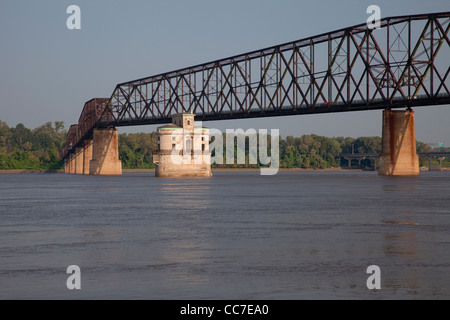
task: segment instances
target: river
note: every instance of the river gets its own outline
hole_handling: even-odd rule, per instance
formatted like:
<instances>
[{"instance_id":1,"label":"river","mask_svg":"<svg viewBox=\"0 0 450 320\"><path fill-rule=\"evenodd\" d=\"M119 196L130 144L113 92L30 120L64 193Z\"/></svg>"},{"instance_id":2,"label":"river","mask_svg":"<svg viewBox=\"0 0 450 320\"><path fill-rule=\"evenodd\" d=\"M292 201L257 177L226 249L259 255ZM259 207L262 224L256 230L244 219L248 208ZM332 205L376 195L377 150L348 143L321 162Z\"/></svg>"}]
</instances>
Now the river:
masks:
<instances>
[{"instance_id":1,"label":"river","mask_svg":"<svg viewBox=\"0 0 450 320\"><path fill-rule=\"evenodd\" d=\"M215 172L212 178L156 178L150 173L126 173L121 176L87 176L56 174L20 174L0 175L0 299L288 299L450 299L450 172L423 172L417 177L379 177L376 172L345 171L340 172L280 172L273 176L262 176L255 172ZM79 265L81 290L69 290L65 283L69 276L66 272L69 265ZM381 289L369 289L367 268L372 265L379 266Z\"/></svg>"}]
</instances>

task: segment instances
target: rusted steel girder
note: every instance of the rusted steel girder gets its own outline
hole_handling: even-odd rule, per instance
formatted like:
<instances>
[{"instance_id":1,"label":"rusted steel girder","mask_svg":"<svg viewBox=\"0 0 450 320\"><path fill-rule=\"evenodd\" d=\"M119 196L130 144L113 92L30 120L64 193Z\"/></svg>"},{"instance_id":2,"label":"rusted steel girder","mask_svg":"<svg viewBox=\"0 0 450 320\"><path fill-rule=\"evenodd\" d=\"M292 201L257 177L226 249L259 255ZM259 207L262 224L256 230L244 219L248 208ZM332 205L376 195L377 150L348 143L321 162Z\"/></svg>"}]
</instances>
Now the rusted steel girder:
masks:
<instances>
[{"instance_id":1,"label":"rusted steel girder","mask_svg":"<svg viewBox=\"0 0 450 320\"><path fill-rule=\"evenodd\" d=\"M108 102L108 107L97 126L121 126L151 124L170 122L171 114L191 110L202 120L213 120L362 110L446 104L450 103L449 67L450 55L448 31L450 12L383 18L380 29L371 30L363 24L244 54L138 80L118 84Z\"/></svg>"},{"instance_id":2,"label":"rusted steel girder","mask_svg":"<svg viewBox=\"0 0 450 320\"><path fill-rule=\"evenodd\" d=\"M78 125L80 129L78 145L91 133L94 127L109 127L169 123L172 114L190 110L197 115L198 120L216 120L366 110L450 104L449 62L450 52L449 30L450 26L450 12L435 13L383 18L380 23L380 29L369 29L366 24L362 24L243 54L145 78L118 84L109 99L102 100L96 114L93 118L89 112L81 116Z\"/></svg>"},{"instance_id":3,"label":"rusted steel girder","mask_svg":"<svg viewBox=\"0 0 450 320\"><path fill-rule=\"evenodd\" d=\"M69 152L74 152L74 148L81 146L83 141L91 137L92 136L93 128L96 126L100 119L100 117L104 112L106 108L106 105L109 99L107 98L95 98L86 102L79 118L78 124L71 126L69 130L67 140L65 145L60 155L62 159L66 158Z\"/></svg>"}]
</instances>

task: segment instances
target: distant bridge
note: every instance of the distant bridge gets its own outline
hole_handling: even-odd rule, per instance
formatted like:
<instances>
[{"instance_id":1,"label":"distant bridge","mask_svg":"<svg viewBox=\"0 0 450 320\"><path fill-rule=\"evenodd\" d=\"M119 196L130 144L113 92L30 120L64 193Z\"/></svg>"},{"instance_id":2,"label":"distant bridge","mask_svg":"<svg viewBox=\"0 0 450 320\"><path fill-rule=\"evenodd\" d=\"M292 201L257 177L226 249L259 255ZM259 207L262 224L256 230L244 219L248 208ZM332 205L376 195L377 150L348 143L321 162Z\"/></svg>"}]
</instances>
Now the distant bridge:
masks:
<instances>
[{"instance_id":1,"label":"distant bridge","mask_svg":"<svg viewBox=\"0 0 450 320\"><path fill-rule=\"evenodd\" d=\"M450 157L450 152L428 152L426 153L418 153L418 157L424 157L428 158L429 162L429 170L438 171L442 169L442 162L446 157ZM362 160L367 159L371 159L374 164L375 169L376 167L376 159L380 157L380 153L350 153L346 154L340 154L339 157L347 160L350 168L352 166L350 161L354 159L358 160L358 165L360 166ZM437 159L439 163L438 165L432 165L432 159Z\"/></svg>"}]
</instances>

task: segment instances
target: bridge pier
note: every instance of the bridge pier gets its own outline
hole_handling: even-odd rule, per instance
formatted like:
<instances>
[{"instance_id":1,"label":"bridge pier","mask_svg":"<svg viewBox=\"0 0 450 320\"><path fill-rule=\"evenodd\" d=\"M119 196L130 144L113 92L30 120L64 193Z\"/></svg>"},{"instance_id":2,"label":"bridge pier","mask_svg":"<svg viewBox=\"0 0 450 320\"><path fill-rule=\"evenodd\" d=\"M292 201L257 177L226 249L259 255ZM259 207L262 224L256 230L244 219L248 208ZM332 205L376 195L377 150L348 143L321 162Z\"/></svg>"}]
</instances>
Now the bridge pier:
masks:
<instances>
[{"instance_id":1,"label":"bridge pier","mask_svg":"<svg viewBox=\"0 0 450 320\"><path fill-rule=\"evenodd\" d=\"M84 146L83 157L83 174L88 175L90 174L90 161L92 160L93 156L93 140L91 139L87 139L85 142Z\"/></svg>"},{"instance_id":2,"label":"bridge pier","mask_svg":"<svg viewBox=\"0 0 450 320\"><path fill-rule=\"evenodd\" d=\"M419 174L419 158L416 149L414 114L414 110L383 110L382 145L382 151L379 160L379 166L378 171L379 175L404 176L414 176Z\"/></svg>"},{"instance_id":3,"label":"bridge pier","mask_svg":"<svg viewBox=\"0 0 450 320\"><path fill-rule=\"evenodd\" d=\"M439 162L439 168L442 169L442 163L445 158L444 156L440 156L442 157L437 157L437 159Z\"/></svg>"},{"instance_id":4,"label":"bridge pier","mask_svg":"<svg viewBox=\"0 0 450 320\"><path fill-rule=\"evenodd\" d=\"M64 159L64 173L69 174L70 172L70 157L68 157Z\"/></svg>"},{"instance_id":5,"label":"bridge pier","mask_svg":"<svg viewBox=\"0 0 450 320\"><path fill-rule=\"evenodd\" d=\"M343 158L348 161L348 168L351 168L351 160L353 159L349 158Z\"/></svg>"},{"instance_id":6,"label":"bridge pier","mask_svg":"<svg viewBox=\"0 0 450 320\"><path fill-rule=\"evenodd\" d=\"M83 153L84 155L84 148L80 147L75 149L74 158L75 156L75 174L83 174L83 170L84 164L83 162L84 158Z\"/></svg>"},{"instance_id":7,"label":"bridge pier","mask_svg":"<svg viewBox=\"0 0 450 320\"><path fill-rule=\"evenodd\" d=\"M437 161L438 159L439 164L432 164L433 157L428 157L429 163L429 171L442 171L442 163L445 158L446 157L440 156L442 157L436 157Z\"/></svg>"},{"instance_id":8,"label":"bridge pier","mask_svg":"<svg viewBox=\"0 0 450 320\"><path fill-rule=\"evenodd\" d=\"M71 174L75 174L76 162L75 155L72 153L70 153L69 160L69 173Z\"/></svg>"},{"instance_id":9,"label":"bridge pier","mask_svg":"<svg viewBox=\"0 0 450 320\"><path fill-rule=\"evenodd\" d=\"M371 158L373 161L374 172L375 171L377 171L377 159L378 158L375 157Z\"/></svg>"},{"instance_id":10,"label":"bridge pier","mask_svg":"<svg viewBox=\"0 0 450 320\"><path fill-rule=\"evenodd\" d=\"M122 175L122 164L119 159L118 144L118 130L114 128L99 129L95 128L93 132L93 146L92 159L89 164L89 175Z\"/></svg>"}]
</instances>

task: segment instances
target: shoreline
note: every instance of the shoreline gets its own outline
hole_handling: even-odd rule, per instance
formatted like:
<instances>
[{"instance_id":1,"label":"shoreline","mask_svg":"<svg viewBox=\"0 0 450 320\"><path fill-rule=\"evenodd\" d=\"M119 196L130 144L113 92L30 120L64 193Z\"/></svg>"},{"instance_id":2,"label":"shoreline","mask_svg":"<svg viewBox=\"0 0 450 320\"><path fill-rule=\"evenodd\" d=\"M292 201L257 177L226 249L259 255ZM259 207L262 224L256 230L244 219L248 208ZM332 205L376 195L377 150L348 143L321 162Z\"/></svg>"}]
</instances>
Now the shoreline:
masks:
<instances>
[{"instance_id":1,"label":"shoreline","mask_svg":"<svg viewBox=\"0 0 450 320\"><path fill-rule=\"evenodd\" d=\"M325 168L321 169L317 168L279 168L278 171L281 172L303 172L326 171L332 172L343 171L369 171L371 170L355 169L331 168ZM32 169L34 170L26 169L13 169L11 170L0 170L0 174L21 174L34 173L38 174L47 173L64 173L64 170L44 170ZM211 171L214 172L259 172L261 168L212 168ZM123 169L122 172L125 173L151 173L155 172L155 169Z\"/></svg>"},{"instance_id":2,"label":"shoreline","mask_svg":"<svg viewBox=\"0 0 450 320\"><path fill-rule=\"evenodd\" d=\"M23 174L34 173L38 174L43 173L64 173L64 170L57 170L51 169L53 170L37 169L15 169L7 170L1 169L0 172L0 174Z\"/></svg>"},{"instance_id":3,"label":"shoreline","mask_svg":"<svg viewBox=\"0 0 450 320\"><path fill-rule=\"evenodd\" d=\"M277 172L362 172L366 171L369 172L375 170L355 169L351 169L341 168L335 167L337 168L322 168L324 169L316 168L280 168ZM0 170L0 175L7 174L28 174L32 173L36 174L51 173L64 173L64 170L50 170L28 169L20 169L4 170ZM259 172L261 168L211 168L212 172ZM156 169L123 169L122 173L154 173ZM425 171L429 171L427 167L420 167L421 172ZM450 168L445 167L440 171L450 171Z\"/></svg>"},{"instance_id":4,"label":"shoreline","mask_svg":"<svg viewBox=\"0 0 450 320\"><path fill-rule=\"evenodd\" d=\"M280 168L279 167L278 172L303 172L326 171L330 172L347 171L365 171L362 169L354 169L332 168L322 168L324 169L318 168ZM214 168L210 169L214 172L214 171L219 172L259 172L261 168Z\"/></svg>"}]
</instances>

